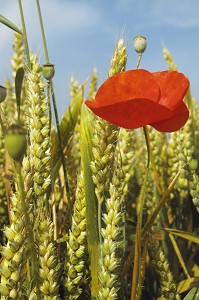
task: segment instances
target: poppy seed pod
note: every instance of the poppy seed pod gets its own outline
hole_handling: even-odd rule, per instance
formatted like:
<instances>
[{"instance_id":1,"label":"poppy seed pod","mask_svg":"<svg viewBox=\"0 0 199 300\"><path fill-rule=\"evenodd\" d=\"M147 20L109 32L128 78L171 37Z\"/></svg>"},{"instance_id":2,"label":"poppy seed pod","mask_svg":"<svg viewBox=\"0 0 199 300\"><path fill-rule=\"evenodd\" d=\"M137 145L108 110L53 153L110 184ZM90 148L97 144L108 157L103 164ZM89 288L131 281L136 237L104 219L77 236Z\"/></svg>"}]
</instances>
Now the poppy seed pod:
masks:
<instances>
[{"instance_id":1,"label":"poppy seed pod","mask_svg":"<svg viewBox=\"0 0 199 300\"><path fill-rule=\"evenodd\" d=\"M7 95L7 89L5 87L1 86L0 87L0 103L1 103L6 99Z\"/></svg>"},{"instance_id":2,"label":"poppy seed pod","mask_svg":"<svg viewBox=\"0 0 199 300\"><path fill-rule=\"evenodd\" d=\"M47 63L49 64L46 64L42 65L42 73L45 79L47 80L51 80L53 77L55 73L55 69L53 64Z\"/></svg>"},{"instance_id":3,"label":"poppy seed pod","mask_svg":"<svg viewBox=\"0 0 199 300\"><path fill-rule=\"evenodd\" d=\"M147 45L146 38L143 36L136 36L134 39L134 47L135 51L139 54L142 54L145 50Z\"/></svg>"},{"instance_id":4,"label":"poppy seed pod","mask_svg":"<svg viewBox=\"0 0 199 300\"><path fill-rule=\"evenodd\" d=\"M23 127L17 124L12 124L7 130L6 134L5 135L5 147L7 150L11 158L15 160L16 161L20 161L23 157L24 154L26 150L26 133Z\"/></svg>"}]
</instances>

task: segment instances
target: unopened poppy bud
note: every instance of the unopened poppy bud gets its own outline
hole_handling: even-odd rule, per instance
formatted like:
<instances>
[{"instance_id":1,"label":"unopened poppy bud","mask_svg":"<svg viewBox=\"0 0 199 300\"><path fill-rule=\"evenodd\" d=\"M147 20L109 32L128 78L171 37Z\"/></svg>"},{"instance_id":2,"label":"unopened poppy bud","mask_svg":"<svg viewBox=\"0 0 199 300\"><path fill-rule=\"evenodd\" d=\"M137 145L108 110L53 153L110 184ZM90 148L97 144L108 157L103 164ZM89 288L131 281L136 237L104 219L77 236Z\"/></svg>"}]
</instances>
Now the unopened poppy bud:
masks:
<instances>
[{"instance_id":1,"label":"unopened poppy bud","mask_svg":"<svg viewBox=\"0 0 199 300\"><path fill-rule=\"evenodd\" d=\"M0 85L0 103L1 103L6 99L7 95L7 89L4 87Z\"/></svg>"},{"instance_id":2,"label":"unopened poppy bud","mask_svg":"<svg viewBox=\"0 0 199 300\"><path fill-rule=\"evenodd\" d=\"M147 45L146 38L143 36L136 36L134 39L134 47L135 51L139 54L142 54L145 50Z\"/></svg>"},{"instance_id":3,"label":"unopened poppy bud","mask_svg":"<svg viewBox=\"0 0 199 300\"><path fill-rule=\"evenodd\" d=\"M51 80L53 77L55 73L55 69L53 64L47 63L49 64L46 64L42 65L42 73L45 79L47 80Z\"/></svg>"},{"instance_id":4,"label":"unopened poppy bud","mask_svg":"<svg viewBox=\"0 0 199 300\"><path fill-rule=\"evenodd\" d=\"M23 127L17 124L12 124L7 130L5 137L5 146L11 158L12 158L17 161L20 161L23 157L24 154L26 150L26 133Z\"/></svg>"}]
</instances>

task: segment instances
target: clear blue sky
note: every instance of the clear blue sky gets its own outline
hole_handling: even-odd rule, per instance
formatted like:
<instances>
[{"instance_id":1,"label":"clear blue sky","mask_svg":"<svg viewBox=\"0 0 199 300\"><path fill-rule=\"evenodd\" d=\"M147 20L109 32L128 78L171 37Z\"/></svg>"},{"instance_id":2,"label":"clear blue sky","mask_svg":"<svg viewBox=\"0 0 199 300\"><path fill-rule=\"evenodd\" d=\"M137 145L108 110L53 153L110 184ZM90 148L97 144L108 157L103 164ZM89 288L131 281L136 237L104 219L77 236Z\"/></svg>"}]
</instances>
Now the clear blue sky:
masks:
<instances>
[{"instance_id":1,"label":"clear blue sky","mask_svg":"<svg viewBox=\"0 0 199 300\"><path fill-rule=\"evenodd\" d=\"M68 106L69 96L69 83L72 75L81 83L86 80L95 66L98 71L100 85L107 76L107 71L114 47L120 34L123 33L124 38L128 43L128 69L135 68L137 56L133 49L133 37L137 35L144 35L147 39L147 49L143 56L141 67L153 72L168 69L162 55L162 45L166 46L170 51L179 69L190 79L192 94L199 102L199 0L194 0L40 0L50 59L56 66L56 74L54 82L60 116ZM23 0L23 5L29 43L32 50L38 52L41 63L45 63L36 8L36 0ZM13 31L0 24L0 84L4 85L5 78L11 76L10 61L12 51ZM18 25L20 25L19 9L17 0L0 0L1 8L0 13Z\"/></svg>"}]
</instances>

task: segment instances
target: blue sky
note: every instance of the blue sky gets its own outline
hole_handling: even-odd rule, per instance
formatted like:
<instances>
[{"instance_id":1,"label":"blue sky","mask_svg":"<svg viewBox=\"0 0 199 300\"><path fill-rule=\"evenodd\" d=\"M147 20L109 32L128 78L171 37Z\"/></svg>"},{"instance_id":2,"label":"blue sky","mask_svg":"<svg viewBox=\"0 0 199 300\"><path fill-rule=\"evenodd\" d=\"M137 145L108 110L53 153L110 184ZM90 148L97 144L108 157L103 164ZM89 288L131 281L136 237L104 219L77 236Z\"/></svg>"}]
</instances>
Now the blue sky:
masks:
<instances>
[{"instance_id":1,"label":"blue sky","mask_svg":"<svg viewBox=\"0 0 199 300\"><path fill-rule=\"evenodd\" d=\"M100 85L107 76L107 72L113 51L118 38L123 33L124 39L128 44L128 60L127 69L135 68L137 57L133 47L133 38L137 35L144 35L147 39L147 49L143 56L141 67L153 72L168 69L162 55L162 45L166 46L170 51L178 67L190 80L192 94L199 102L199 0L193 0L71 0L41 0L40 3L43 17L50 59L56 65L56 73L54 81L56 97L60 115L63 115L64 111L68 106L69 100L69 86L71 75L81 83L86 80L95 66L98 71ZM29 43L32 51L38 53L41 63L45 63L35 0L23 0L23 5ZM11 76L10 61L12 51L13 31L0 23L0 84L4 86L4 80ZM1 8L0 13L18 25L21 25L17 0L0 0Z\"/></svg>"}]
</instances>

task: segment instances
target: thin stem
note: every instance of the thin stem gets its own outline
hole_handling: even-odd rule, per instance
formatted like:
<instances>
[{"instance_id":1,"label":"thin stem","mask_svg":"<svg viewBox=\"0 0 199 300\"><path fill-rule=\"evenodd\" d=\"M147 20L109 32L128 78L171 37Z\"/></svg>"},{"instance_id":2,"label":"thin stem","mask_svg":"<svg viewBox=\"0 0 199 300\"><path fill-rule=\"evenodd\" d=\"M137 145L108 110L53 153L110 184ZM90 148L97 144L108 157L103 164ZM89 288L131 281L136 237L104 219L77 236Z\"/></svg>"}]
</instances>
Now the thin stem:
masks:
<instances>
[{"instance_id":1,"label":"thin stem","mask_svg":"<svg viewBox=\"0 0 199 300\"><path fill-rule=\"evenodd\" d=\"M149 171L150 162L151 154L149 139L149 136L148 131L146 126L144 126L143 129L146 143L147 149L147 163L145 175L144 180L143 187L142 187L140 196L139 201L140 206L139 213L139 221L140 233L141 234L142 225L142 219L144 203L144 198L146 190L146 187ZM140 235L140 237L142 236Z\"/></svg>"},{"instance_id":2,"label":"thin stem","mask_svg":"<svg viewBox=\"0 0 199 300\"><path fill-rule=\"evenodd\" d=\"M46 58L46 63L49 63L49 57L48 53L46 40L45 35L43 23L41 12L39 0L36 0L38 13L39 17L40 25L42 36L43 43L45 56Z\"/></svg>"},{"instance_id":3,"label":"thin stem","mask_svg":"<svg viewBox=\"0 0 199 300\"><path fill-rule=\"evenodd\" d=\"M142 219L144 203L144 197L146 189L146 185L148 177L149 172L150 158L150 148L148 131L146 126L144 126L143 129L147 147L147 151L148 157L147 162L147 166L145 174L143 186L141 190L139 201L140 206L138 218L138 223L136 229L135 247L134 256L134 263L133 270L132 283L131 296L131 300L133 300L140 299L141 295L141 284L142 280L141 273L141 260L142 250L141 243L142 223ZM142 58L142 54L140 52L138 55L138 59L136 67L136 71L138 69Z\"/></svg>"},{"instance_id":4,"label":"thin stem","mask_svg":"<svg viewBox=\"0 0 199 300\"><path fill-rule=\"evenodd\" d=\"M141 193L139 198L140 210L139 208L138 222L136 230L135 250L134 259L133 278L132 283L132 287L131 300L135 300L135 299L139 300L141 296L142 281L141 270L141 263L142 249L141 244L142 224L143 211L144 203L144 198L146 190L146 186L148 178L150 163L150 154L151 152L150 147L149 136L148 131L146 126L144 126L143 128L147 149L147 164L146 169L143 186L141 190Z\"/></svg>"},{"instance_id":5,"label":"thin stem","mask_svg":"<svg viewBox=\"0 0 199 300\"><path fill-rule=\"evenodd\" d=\"M146 224L144 226L142 230L142 237L143 235L143 238L147 231L149 231L153 225L154 222L161 209L165 203L169 195L172 191L182 171L185 166L185 164L178 172L172 181L169 186L164 193L162 197L155 208L154 209L152 213L150 214Z\"/></svg>"},{"instance_id":6,"label":"thin stem","mask_svg":"<svg viewBox=\"0 0 199 300\"><path fill-rule=\"evenodd\" d=\"M139 241L141 241L142 227L142 222L144 202L144 197L145 195L147 182L149 173L150 161L151 153L149 140L149 136L147 128L147 126L144 126L143 129L146 143L147 149L147 165L146 170L143 187L141 192L140 199L140 206L138 228ZM138 292L137 299L139 300L141 296L142 282L143 282L141 274L141 259L142 249L140 244L139 251L139 261L138 259L139 264L138 283Z\"/></svg>"},{"instance_id":7,"label":"thin stem","mask_svg":"<svg viewBox=\"0 0 199 300\"><path fill-rule=\"evenodd\" d=\"M23 213L25 218L26 228L27 234L28 248L30 252L31 260L31 278L35 283L37 291L37 295L38 299L41 299L41 296L39 286L38 278L39 270L36 247L35 245L34 238L33 227L32 229L30 218L28 212L28 206L26 202L26 196L24 186L24 181L22 176L21 167L21 162L15 162L15 172L19 179L19 193L22 206Z\"/></svg>"},{"instance_id":8,"label":"thin stem","mask_svg":"<svg viewBox=\"0 0 199 300\"><path fill-rule=\"evenodd\" d=\"M138 69L142 58L142 54L139 54L138 57L137 66L136 64L136 69Z\"/></svg>"},{"instance_id":9,"label":"thin stem","mask_svg":"<svg viewBox=\"0 0 199 300\"><path fill-rule=\"evenodd\" d=\"M146 143L147 149L147 157L148 155L147 164L147 168L149 168L151 155L151 151L149 137L147 126L144 126L143 129Z\"/></svg>"},{"instance_id":10,"label":"thin stem","mask_svg":"<svg viewBox=\"0 0 199 300\"><path fill-rule=\"evenodd\" d=\"M55 117L56 127L57 127L58 139L60 148L62 164L63 168L64 175L65 185L68 201L68 206L70 215L70 219L72 215L72 209L70 201L70 191L68 182L67 173L66 163L63 150L63 145L61 137L60 129L59 124L59 120L58 113L57 109L53 83L52 79L50 82L51 89L51 93L53 104L54 113ZM44 51L46 59L46 63L49 63L49 58L45 34L42 18L39 0L36 0L38 12L40 23L40 25L42 36Z\"/></svg>"},{"instance_id":11,"label":"thin stem","mask_svg":"<svg viewBox=\"0 0 199 300\"><path fill-rule=\"evenodd\" d=\"M23 12L21 0L18 0L19 7L21 19L22 26L23 32L24 42L25 46L25 50L27 58L29 70L31 67L30 56L28 42L27 38L26 29L24 17Z\"/></svg>"}]
</instances>

